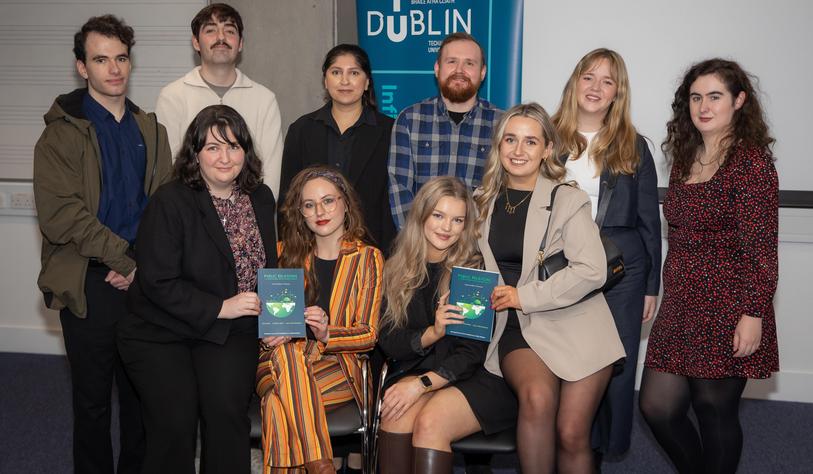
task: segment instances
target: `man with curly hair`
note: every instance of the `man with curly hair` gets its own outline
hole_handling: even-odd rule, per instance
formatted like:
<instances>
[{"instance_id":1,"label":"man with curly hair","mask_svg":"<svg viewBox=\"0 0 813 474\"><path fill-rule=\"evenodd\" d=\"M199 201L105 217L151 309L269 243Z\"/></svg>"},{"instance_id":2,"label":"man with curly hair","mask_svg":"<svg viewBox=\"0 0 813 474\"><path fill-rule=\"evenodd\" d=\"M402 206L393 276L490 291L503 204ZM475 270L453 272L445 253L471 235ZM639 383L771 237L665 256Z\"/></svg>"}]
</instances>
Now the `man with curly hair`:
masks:
<instances>
[{"instance_id":1,"label":"man with curly hair","mask_svg":"<svg viewBox=\"0 0 813 474\"><path fill-rule=\"evenodd\" d=\"M126 294L136 272L134 256L136 230L149 196L169 177L171 162L166 132L153 114L147 114L126 98L131 66L130 51L135 42L133 29L111 14L90 18L75 35L74 46L77 73L86 81L86 87L57 97L45 118L46 127L34 149L33 183L42 243L41 270L37 283L49 308L59 310L66 351L71 368L74 418L74 471L78 473L114 473L114 460L111 437L111 392L114 380L118 389L121 449L116 473L136 473L140 471L144 450L143 428L138 399L123 369L116 345L116 332L119 319L126 313Z\"/></svg>"}]
</instances>

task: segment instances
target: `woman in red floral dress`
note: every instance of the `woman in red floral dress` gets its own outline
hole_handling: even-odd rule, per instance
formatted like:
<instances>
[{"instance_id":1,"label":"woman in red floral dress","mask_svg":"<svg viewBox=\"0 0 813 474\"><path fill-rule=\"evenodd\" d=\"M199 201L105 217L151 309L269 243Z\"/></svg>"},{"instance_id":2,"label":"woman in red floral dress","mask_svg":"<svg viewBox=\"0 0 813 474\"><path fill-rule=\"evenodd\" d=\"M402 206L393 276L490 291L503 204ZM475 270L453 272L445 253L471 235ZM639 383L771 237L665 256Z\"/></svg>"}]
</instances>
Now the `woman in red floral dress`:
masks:
<instances>
[{"instance_id":1,"label":"woman in red floral dress","mask_svg":"<svg viewBox=\"0 0 813 474\"><path fill-rule=\"evenodd\" d=\"M748 75L737 63L713 58L690 67L674 96L673 111L663 149L673 166L663 208L668 224L668 250L663 273L664 297L650 336L640 395L640 408L660 445L680 472L735 473L742 449L742 433L738 416L739 401L748 378L766 378L779 369L773 299L777 282L778 183L771 148L772 142L758 98ZM690 406L697 417L697 429L688 417Z\"/></svg>"}]
</instances>

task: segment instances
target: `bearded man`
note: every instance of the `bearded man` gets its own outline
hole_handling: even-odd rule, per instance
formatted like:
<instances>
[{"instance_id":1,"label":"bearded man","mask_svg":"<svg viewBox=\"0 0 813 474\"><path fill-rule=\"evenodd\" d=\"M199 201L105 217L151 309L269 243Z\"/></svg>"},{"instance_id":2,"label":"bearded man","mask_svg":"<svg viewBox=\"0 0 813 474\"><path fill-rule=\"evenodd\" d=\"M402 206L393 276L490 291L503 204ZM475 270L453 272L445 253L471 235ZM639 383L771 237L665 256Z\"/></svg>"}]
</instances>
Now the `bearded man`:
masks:
<instances>
[{"instance_id":1,"label":"bearded man","mask_svg":"<svg viewBox=\"0 0 813 474\"><path fill-rule=\"evenodd\" d=\"M403 226L414 196L425 182L436 176L457 176L473 189L481 183L484 165L489 152L492 129L503 112L487 101L478 97L478 90L487 72L482 48L470 34L457 32L446 37L440 47L434 68L440 94L407 107L398 116L393 129L388 164L390 205L395 225L400 230Z\"/></svg>"}]
</instances>

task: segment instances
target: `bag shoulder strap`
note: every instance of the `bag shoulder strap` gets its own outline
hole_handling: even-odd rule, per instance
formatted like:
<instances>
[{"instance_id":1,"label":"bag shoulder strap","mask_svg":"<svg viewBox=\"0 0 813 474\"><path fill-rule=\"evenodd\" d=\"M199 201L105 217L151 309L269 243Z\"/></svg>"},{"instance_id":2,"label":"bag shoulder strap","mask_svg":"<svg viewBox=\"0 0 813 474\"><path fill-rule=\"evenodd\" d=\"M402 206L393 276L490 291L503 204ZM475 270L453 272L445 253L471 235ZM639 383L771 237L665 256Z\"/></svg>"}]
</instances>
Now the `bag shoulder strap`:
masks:
<instances>
[{"instance_id":1,"label":"bag shoulder strap","mask_svg":"<svg viewBox=\"0 0 813 474\"><path fill-rule=\"evenodd\" d=\"M549 205L545 209L549 211L549 215L548 220L543 238L540 244L540 248L539 253L540 260L544 255L544 251L548 236L550 224L552 218L553 206L555 199L556 194L558 190L561 186L570 186L570 183L562 183L555 185L551 192L550 201Z\"/></svg>"},{"instance_id":2,"label":"bag shoulder strap","mask_svg":"<svg viewBox=\"0 0 813 474\"><path fill-rule=\"evenodd\" d=\"M602 183L605 187L600 199L595 220L599 230L602 228L603 222L606 216L607 211L618 177L617 175L611 172L607 181Z\"/></svg>"}]
</instances>

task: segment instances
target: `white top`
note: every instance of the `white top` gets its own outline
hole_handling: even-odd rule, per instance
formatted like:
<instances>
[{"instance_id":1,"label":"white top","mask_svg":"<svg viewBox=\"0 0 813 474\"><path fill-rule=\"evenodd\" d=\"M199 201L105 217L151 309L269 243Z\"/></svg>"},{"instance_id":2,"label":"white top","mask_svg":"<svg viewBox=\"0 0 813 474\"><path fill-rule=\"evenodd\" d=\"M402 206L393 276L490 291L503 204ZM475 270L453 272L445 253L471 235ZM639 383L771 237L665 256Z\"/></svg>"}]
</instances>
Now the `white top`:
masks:
<instances>
[{"instance_id":1,"label":"white top","mask_svg":"<svg viewBox=\"0 0 813 474\"><path fill-rule=\"evenodd\" d=\"M578 132L587 139L587 146L581 155L575 160L571 155L565 163L567 171L566 179L576 181L581 189L587 193L591 201L591 214L594 221L596 217L600 187L600 175L593 163L588 154L592 140L599 132Z\"/></svg>"},{"instance_id":2,"label":"white top","mask_svg":"<svg viewBox=\"0 0 813 474\"><path fill-rule=\"evenodd\" d=\"M256 151L263 164L263 180L278 198L283 146L279 107L274 93L262 85L251 80L238 69L235 82L222 98L203 81L199 66L182 77L163 88L158 98L155 111L159 122L166 127L171 150L174 158L179 151L187 128L198 112L207 106L217 104L224 104L230 106L239 112L244 119L251 134Z\"/></svg>"}]
</instances>

